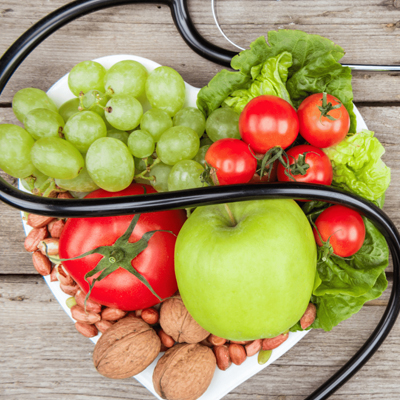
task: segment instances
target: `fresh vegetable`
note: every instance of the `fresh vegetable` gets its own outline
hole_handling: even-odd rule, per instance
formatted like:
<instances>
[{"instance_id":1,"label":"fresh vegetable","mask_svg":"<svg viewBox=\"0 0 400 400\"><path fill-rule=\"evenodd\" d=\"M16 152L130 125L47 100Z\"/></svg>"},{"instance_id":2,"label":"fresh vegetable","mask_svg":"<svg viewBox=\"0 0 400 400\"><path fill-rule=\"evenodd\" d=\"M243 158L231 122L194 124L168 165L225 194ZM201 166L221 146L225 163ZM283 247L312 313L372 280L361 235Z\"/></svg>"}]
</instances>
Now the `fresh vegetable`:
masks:
<instances>
[{"instance_id":1,"label":"fresh vegetable","mask_svg":"<svg viewBox=\"0 0 400 400\"><path fill-rule=\"evenodd\" d=\"M245 143L238 139L232 139L228 138L219 140L210 146L205 156L205 161L211 168L210 174L212 179L215 181L214 184L224 185L244 183L248 183L256 173L257 161Z\"/></svg>"},{"instance_id":2,"label":"fresh vegetable","mask_svg":"<svg viewBox=\"0 0 400 400\"><path fill-rule=\"evenodd\" d=\"M323 151L316 147L308 145L299 145L292 148L286 152L288 163L290 166L285 174L285 168L282 164L278 164L277 173L278 181L283 182L288 182L293 181L327 185L331 185L333 173L331 164L329 159Z\"/></svg>"},{"instance_id":3,"label":"fresh vegetable","mask_svg":"<svg viewBox=\"0 0 400 400\"><path fill-rule=\"evenodd\" d=\"M230 215L227 211L226 205L217 205L197 208L183 226L178 237L175 250L175 267L179 290L185 305L192 316L203 328L217 336L233 340L249 340L275 337L289 329L301 318L309 303L314 284L316 265L316 247L311 227L300 207L292 200L262 200L233 203L229 203Z\"/></svg>"},{"instance_id":4,"label":"fresh vegetable","mask_svg":"<svg viewBox=\"0 0 400 400\"><path fill-rule=\"evenodd\" d=\"M350 124L350 117L344 105L334 96L324 93L318 93L308 97L299 105L298 112L300 133L304 139L312 145L321 148L329 147L340 143L346 136L349 130Z\"/></svg>"},{"instance_id":5,"label":"fresh vegetable","mask_svg":"<svg viewBox=\"0 0 400 400\"><path fill-rule=\"evenodd\" d=\"M295 141L299 131L299 121L295 110L287 101L283 100L278 97L269 95L263 95L255 98L248 103L240 115L239 122L239 131L242 138L256 153L265 153L272 148L278 146L285 149Z\"/></svg>"},{"instance_id":6,"label":"fresh vegetable","mask_svg":"<svg viewBox=\"0 0 400 400\"><path fill-rule=\"evenodd\" d=\"M109 252L103 254L104 258L99 254L92 254L83 258L63 262L64 267L87 294L92 284L90 298L101 304L123 310L131 310L147 308L174 294L177 288L174 270L174 248L177 235L185 219L185 211L170 211L144 214L140 215L132 234L128 236L130 245L119 250L108 247ZM68 259L79 256L100 246L112 246L125 232L132 221L132 215L128 216L87 218L72 218L68 219L60 239L59 254L61 259ZM91 198L125 196L156 192L153 188L147 185L134 184L121 192L111 193L102 190L98 190L85 197ZM106 278L102 272L100 278L98 273L107 267L110 273ZM159 297L156 296L142 280L144 278ZM136 256L129 255L135 250L134 242L138 247ZM117 261L112 264L111 258ZM133 272L141 275L135 276ZM116 266L110 269L110 265ZM107 263L108 258L111 264Z\"/></svg>"},{"instance_id":7,"label":"fresh vegetable","mask_svg":"<svg viewBox=\"0 0 400 400\"><path fill-rule=\"evenodd\" d=\"M358 212L341 205L336 205L328 208L321 213L315 221L315 225L313 230L315 239L318 246L326 246L334 254L341 257L349 257L358 252L364 243L365 237L365 226L362 217Z\"/></svg>"},{"instance_id":8,"label":"fresh vegetable","mask_svg":"<svg viewBox=\"0 0 400 400\"><path fill-rule=\"evenodd\" d=\"M347 137L342 142L335 146L323 150L332 162L333 168L333 185L337 186L346 190L357 194L371 201L377 201L382 197L389 186L391 177L390 170L382 160L381 157L386 152L384 148L377 138L374 137L374 132L364 130L359 133Z\"/></svg>"}]
</instances>

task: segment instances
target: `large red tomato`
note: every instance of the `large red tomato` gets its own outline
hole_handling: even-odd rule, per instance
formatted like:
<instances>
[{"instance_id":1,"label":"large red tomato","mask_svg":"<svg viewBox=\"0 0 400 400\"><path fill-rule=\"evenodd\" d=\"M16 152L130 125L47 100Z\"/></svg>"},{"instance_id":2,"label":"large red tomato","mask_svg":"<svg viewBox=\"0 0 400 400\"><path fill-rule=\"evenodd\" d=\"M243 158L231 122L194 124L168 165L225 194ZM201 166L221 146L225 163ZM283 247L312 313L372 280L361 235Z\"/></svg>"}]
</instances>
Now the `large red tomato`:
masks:
<instances>
[{"instance_id":1,"label":"large red tomato","mask_svg":"<svg viewBox=\"0 0 400 400\"><path fill-rule=\"evenodd\" d=\"M241 114L239 120L239 131L243 140L256 152L264 154L271 148L278 146L284 149L290 146L296 138L299 132L299 120L296 111L288 102L276 96L270 95L262 95L253 99L246 105Z\"/></svg>"},{"instance_id":2,"label":"large red tomato","mask_svg":"<svg viewBox=\"0 0 400 400\"><path fill-rule=\"evenodd\" d=\"M131 261L132 267L146 279L157 294L164 299L174 294L177 289L174 267L174 250L176 237L186 218L186 213L181 210L174 210L141 214L137 223L129 239L129 244L139 241L144 233L155 230L165 230L172 231L174 235L168 232L155 232L148 242L148 246ZM73 258L101 246L111 246L124 234L133 218L133 214L128 216L84 218L72 218L68 219L60 239L59 248L59 254L62 259ZM160 302L140 280L129 272L120 267L107 277L95 283L90 296L93 300L103 305L124 310L133 310L147 308ZM63 265L85 292L89 292L89 285L84 278L87 273L95 268L103 256L98 254L92 254L81 259L68 261L63 261ZM90 194L86 198L114 197L157 192L150 185L132 184L125 190L113 193L102 190L98 190ZM99 273L88 279L91 283L93 278L97 278Z\"/></svg>"}]
</instances>

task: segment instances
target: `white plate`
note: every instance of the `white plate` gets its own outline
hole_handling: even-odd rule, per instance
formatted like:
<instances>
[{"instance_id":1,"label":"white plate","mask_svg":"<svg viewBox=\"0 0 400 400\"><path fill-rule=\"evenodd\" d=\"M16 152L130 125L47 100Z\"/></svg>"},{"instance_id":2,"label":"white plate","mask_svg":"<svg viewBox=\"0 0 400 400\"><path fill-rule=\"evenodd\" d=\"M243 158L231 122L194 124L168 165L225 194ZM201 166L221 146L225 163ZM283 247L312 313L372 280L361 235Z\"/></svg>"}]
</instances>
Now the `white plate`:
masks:
<instances>
[{"instance_id":1,"label":"white plate","mask_svg":"<svg viewBox=\"0 0 400 400\"><path fill-rule=\"evenodd\" d=\"M289 333L289 338L278 349L274 350L270 359L267 363L261 366L257 363L257 355L249 358L240 366L233 365L226 371L222 371L217 368L210 386L204 394L198 399L203 400L219 400L236 387L272 363L284 354L307 334L308 332ZM59 108L66 101L75 97L68 87L68 75L65 75L48 90L48 95L56 104ZM134 60L139 62L145 66L149 72L160 66L158 63L145 58L129 55L114 55L100 58L95 60L101 64L106 68L110 68L114 64L123 60ZM152 382L152 374L160 355L146 370L134 377L151 392L158 399L162 400L155 392ZM49 276L44 278L50 289L66 313L70 316L71 320L75 322L72 318L70 310L66 305L66 300L69 296L62 292L59 287L59 282L50 282ZM197 93L201 90L186 83L186 101L184 106L189 106L196 107ZM357 118L358 131L368 129L362 117L355 107L355 113ZM141 98L145 112L150 108L148 102ZM25 233L28 234L31 228L23 221ZM100 335L89 340L96 343ZM24 190L20 183L19 188Z\"/></svg>"}]
</instances>

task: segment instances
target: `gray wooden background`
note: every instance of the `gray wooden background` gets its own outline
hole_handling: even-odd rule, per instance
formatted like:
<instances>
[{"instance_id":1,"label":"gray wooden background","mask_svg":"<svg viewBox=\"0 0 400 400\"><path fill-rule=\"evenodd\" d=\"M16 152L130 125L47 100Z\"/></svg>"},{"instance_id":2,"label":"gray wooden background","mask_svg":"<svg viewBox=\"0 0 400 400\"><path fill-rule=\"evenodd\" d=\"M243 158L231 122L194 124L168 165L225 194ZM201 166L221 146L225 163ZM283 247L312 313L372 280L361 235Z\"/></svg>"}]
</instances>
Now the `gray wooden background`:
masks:
<instances>
[{"instance_id":1,"label":"gray wooden background","mask_svg":"<svg viewBox=\"0 0 400 400\"><path fill-rule=\"evenodd\" d=\"M23 248L24 237L19 212L0 203L0 399L26 400L153 399L152 395L133 379L111 381L97 374L91 360L93 345L89 340L79 335L31 264L31 257ZM161 5L131 5L113 8L86 16L70 24L51 36L28 57L10 81L0 98L0 123L16 123L10 107L14 92L25 87L35 87L46 90L78 62L112 54L132 54L149 58L161 64L173 67L192 85L200 87L206 84L221 67L205 60L190 50L176 31L168 7ZM217 0L217 9L222 26L231 39L243 47L272 29L298 29L328 37L346 49L345 63L365 63L400 64L400 0L246 0ZM382 315L388 296L386 292L381 299L369 303L355 316L328 333L314 331L275 363L231 392L225 399L266 400L302 400L343 365L348 358L355 353L372 331ZM400 73L379 73L355 72L353 82L355 102L370 129L375 131L387 150L384 159L392 169L392 183L387 195L385 210L400 228L400 182ZM400 320L382 347L362 370L333 396L332 400L354 399L367 400L400 399ZM69 2L65 0L0 0L0 55L27 29L49 12ZM191 15L198 30L214 44L233 49L221 36L212 19L210 0L189 0Z\"/></svg>"}]
</instances>

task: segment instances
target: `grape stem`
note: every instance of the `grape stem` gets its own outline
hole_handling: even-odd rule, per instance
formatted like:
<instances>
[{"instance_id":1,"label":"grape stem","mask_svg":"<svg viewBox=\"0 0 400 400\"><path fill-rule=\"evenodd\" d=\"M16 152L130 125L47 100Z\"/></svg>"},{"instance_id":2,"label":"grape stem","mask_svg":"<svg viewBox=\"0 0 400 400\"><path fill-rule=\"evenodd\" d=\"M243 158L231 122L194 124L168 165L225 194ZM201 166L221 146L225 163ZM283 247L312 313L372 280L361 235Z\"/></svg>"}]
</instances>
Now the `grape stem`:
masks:
<instances>
[{"instance_id":1,"label":"grape stem","mask_svg":"<svg viewBox=\"0 0 400 400\"><path fill-rule=\"evenodd\" d=\"M153 163L149 166L148 164L147 166L147 157L145 161L146 167L146 169L139 174L134 176L134 179L141 178L143 179L154 180L154 176L146 177L146 173L150 172L152 168L156 165L162 161L158 158L155 159Z\"/></svg>"}]
</instances>

